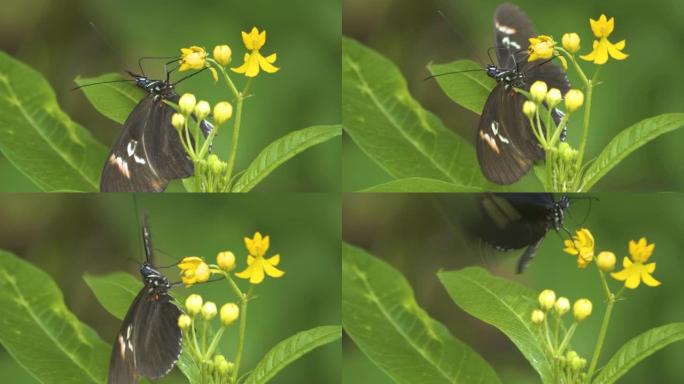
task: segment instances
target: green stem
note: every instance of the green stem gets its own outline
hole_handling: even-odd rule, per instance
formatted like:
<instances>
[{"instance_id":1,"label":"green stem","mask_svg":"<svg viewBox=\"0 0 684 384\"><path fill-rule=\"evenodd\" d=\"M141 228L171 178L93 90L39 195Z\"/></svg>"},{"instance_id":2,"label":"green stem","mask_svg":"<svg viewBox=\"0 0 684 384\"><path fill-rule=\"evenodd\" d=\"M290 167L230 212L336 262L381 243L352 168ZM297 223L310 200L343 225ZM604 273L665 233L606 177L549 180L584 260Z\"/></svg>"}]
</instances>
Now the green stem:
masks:
<instances>
[{"instance_id":1,"label":"green stem","mask_svg":"<svg viewBox=\"0 0 684 384\"><path fill-rule=\"evenodd\" d=\"M554 352L553 344L551 340L549 328L548 323L548 316L545 316L544 321L544 329L546 340L547 348L549 351L552 356Z\"/></svg>"},{"instance_id":2,"label":"green stem","mask_svg":"<svg viewBox=\"0 0 684 384\"><path fill-rule=\"evenodd\" d=\"M251 285L249 289L247 294L241 297L240 307L240 324L238 344L236 353L235 358L234 368L232 376L232 382L235 383L237 382L243 349L246 330L247 309L247 305L253 291L254 285Z\"/></svg>"},{"instance_id":3,"label":"green stem","mask_svg":"<svg viewBox=\"0 0 684 384\"><path fill-rule=\"evenodd\" d=\"M591 378L598 362L602 348L607 332L608 327L612 313L613 307L615 303L615 295L612 294L609 289L603 272L599 270L601 279L603 283L606 293L608 301L607 307L603 319L599 335L592 359L590 365L588 372L588 377Z\"/></svg>"},{"instance_id":4,"label":"green stem","mask_svg":"<svg viewBox=\"0 0 684 384\"><path fill-rule=\"evenodd\" d=\"M229 156L227 164L227 180L230 180L233 171L235 160L237 153L240 130L242 115L243 103L244 99L243 95L239 95L237 99L236 106L236 112L232 135L231 143L229 152Z\"/></svg>"},{"instance_id":5,"label":"green stem","mask_svg":"<svg viewBox=\"0 0 684 384\"><path fill-rule=\"evenodd\" d=\"M564 352L573 336L578 324L575 320L568 330L557 352L559 354L557 355L562 355Z\"/></svg>"},{"instance_id":6,"label":"green stem","mask_svg":"<svg viewBox=\"0 0 684 384\"><path fill-rule=\"evenodd\" d=\"M555 318L556 322L555 320L554 340L554 349L557 349L559 345L560 333L560 329L561 319L560 315L556 315Z\"/></svg>"},{"instance_id":7,"label":"green stem","mask_svg":"<svg viewBox=\"0 0 684 384\"><path fill-rule=\"evenodd\" d=\"M219 330L215 335L206 352L205 357L207 359L211 358L211 356L215 350L226 328L222 326Z\"/></svg>"}]
</instances>

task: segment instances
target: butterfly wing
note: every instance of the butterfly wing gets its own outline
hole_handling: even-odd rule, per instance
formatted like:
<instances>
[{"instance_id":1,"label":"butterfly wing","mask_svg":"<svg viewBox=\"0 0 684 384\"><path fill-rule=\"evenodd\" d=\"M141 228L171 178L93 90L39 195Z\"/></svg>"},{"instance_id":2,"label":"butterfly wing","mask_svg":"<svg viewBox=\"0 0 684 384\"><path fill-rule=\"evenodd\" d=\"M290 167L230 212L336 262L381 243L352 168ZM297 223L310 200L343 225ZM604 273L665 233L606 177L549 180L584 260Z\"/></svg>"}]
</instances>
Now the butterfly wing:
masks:
<instances>
[{"instance_id":1,"label":"butterfly wing","mask_svg":"<svg viewBox=\"0 0 684 384\"><path fill-rule=\"evenodd\" d=\"M175 365L180 355L182 346L182 333L178 325L178 318L182 313L173 302L173 298L165 292L155 292L144 296L141 300L141 305L134 318L134 323L138 326L133 328L136 365L138 375L153 379L159 378L166 375Z\"/></svg>"},{"instance_id":2,"label":"butterfly wing","mask_svg":"<svg viewBox=\"0 0 684 384\"><path fill-rule=\"evenodd\" d=\"M525 13L516 6L511 4L506 3L498 6L494 13L495 44L498 63L500 68L509 69L522 68L522 66L527 60L528 54L527 49L529 45L529 38L537 35L535 30L531 22Z\"/></svg>"},{"instance_id":3,"label":"butterfly wing","mask_svg":"<svg viewBox=\"0 0 684 384\"><path fill-rule=\"evenodd\" d=\"M162 192L166 187L170 180L192 176L194 170L193 163L187 156L175 129L171 124L171 116L175 111L161 99L155 100L154 96L148 95L139 102L125 122L124 126L111 150L104 167L101 179L100 190L104 192Z\"/></svg>"},{"instance_id":4,"label":"butterfly wing","mask_svg":"<svg viewBox=\"0 0 684 384\"><path fill-rule=\"evenodd\" d=\"M137 383L140 375L136 372L135 351L133 340L133 322L136 312L139 308L141 299L144 295L144 290L141 290L132 303L125 317L120 330L117 334L110 359L108 382L110 384L124 384Z\"/></svg>"},{"instance_id":5,"label":"butterfly wing","mask_svg":"<svg viewBox=\"0 0 684 384\"><path fill-rule=\"evenodd\" d=\"M522 112L522 105L525 100L524 96L511 89L507 91L502 83L496 85L486 101L479 123L476 141L476 151L481 170L487 179L499 184L509 184L516 181L526 174L536 161L544 158L545 154L533 133L528 119Z\"/></svg>"}]
</instances>

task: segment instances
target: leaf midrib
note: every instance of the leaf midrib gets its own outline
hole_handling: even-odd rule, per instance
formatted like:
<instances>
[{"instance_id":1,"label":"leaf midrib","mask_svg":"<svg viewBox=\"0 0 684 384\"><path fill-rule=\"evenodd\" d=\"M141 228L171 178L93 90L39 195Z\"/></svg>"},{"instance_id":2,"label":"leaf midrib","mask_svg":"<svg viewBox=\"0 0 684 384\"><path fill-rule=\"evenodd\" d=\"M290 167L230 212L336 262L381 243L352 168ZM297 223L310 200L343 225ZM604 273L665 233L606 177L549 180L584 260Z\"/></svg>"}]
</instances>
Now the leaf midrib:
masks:
<instances>
[{"instance_id":1,"label":"leaf midrib","mask_svg":"<svg viewBox=\"0 0 684 384\"><path fill-rule=\"evenodd\" d=\"M344 59L348 61L350 67L357 76L359 81L368 89L368 95L371 100L381 112L382 114L396 130L398 130L403 137L415 147L417 151L433 164L446 178L452 181L458 181L454 178L437 163L423 150L422 146L411 138L391 116L382 103L377 98L373 89L369 86L364 77L358 69L360 65L351 59L348 54L344 55Z\"/></svg>"},{"instance_id":2,"label":"leaf midrib","mask_svg":"<svg viewBox=\"0 0 684 384\"><path fill-rule=\"evenodd\" d=\"M73 363L84 372L87 376L91 378L94 383L99 383L100 381L92 375L92 373L82 365L80 361L76 358L67 350L61 344L45 326L29 305L24 305L25 309L33 320L47 337L50 340L67 356L68 356ZM13 288L16 294L23 302L28 303L28 302L17 286L15 281L7 279Z\"/></svg>"},{"instance_id":3,"label":"leaf midrib","mask_svg":"<svg viewBox=\"0 0 684 384\"><path fill-rule=\"evenodd\" d=\"M370 294L379 299L374 302L378 303L377 306L382 314L388 321L407 342L411 346L424 358L424 360L434 367L448 382L456 384L457 383L456 378L450 378L448 374L441 369L438 365L426 356L426 352L412 341L412 340L394 320L381 302L379 298L380 298L368 283L366 279L360 278Z\"/></svg>"},{"instance_id":4,"label":"leaf midrib","mask_svg":"<svg viewBox=\"0 0 684 384\"><path fill-rule=\"evenodd\" d=\"M529 325L515 310L509 305L505 301L500 299L498 295L487 287L483 285L479 281L475 279L471 279L467 274L460 274L461 277L479 287L486 293L493 297L507 308L521 324L523 324L525 330L527 330L530 335L532 335L533 339L537 339L531 329ZM547 363L549 363L548 358L543 352L537 349L538 353L542 355Z\"/></svg>"},{"instance_id":5,"label":"leaf midrib","mask_svg":"<svg viewBox=\"0 0 684 384\"><path fill-rule=\"evenodd\" d=\"M38 125L23 107L21 103L16 103L17 108L28 122L45 142L63 159L65 163L72 167L88 184L92 185L94 189L97 189L97 184L93 182L85 175L81 169L80 169L66 156L47 138ZM20 99L9 81L4 82L9 92L14 96L15 100L20 100ZM57 119L60 125L63 124L61 120Z\"/></svg>"}]
</instances>

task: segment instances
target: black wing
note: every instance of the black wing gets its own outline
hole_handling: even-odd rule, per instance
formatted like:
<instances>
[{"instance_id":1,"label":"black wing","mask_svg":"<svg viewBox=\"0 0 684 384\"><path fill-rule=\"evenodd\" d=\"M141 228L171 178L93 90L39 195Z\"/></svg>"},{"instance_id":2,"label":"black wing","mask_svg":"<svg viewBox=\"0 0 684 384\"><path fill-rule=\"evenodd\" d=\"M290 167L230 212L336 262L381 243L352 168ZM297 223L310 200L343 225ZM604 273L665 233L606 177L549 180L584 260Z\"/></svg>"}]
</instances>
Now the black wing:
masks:
<instances>
[{"instance_id":1,"label":"black wing","mask_svg":"<svg viewBox=\"0 0 684 384\"><path fill-rule=\"evenodd\" d=\"M563 95L570 89L571 85L565 73L560 66L551 61L545 60L538 60L528 63L528 56L529 38L538 36L534 26L525 13L516 6L509 4L501 4L495 11L494 17L495 35L495 44L499 66L506 69L518 69L526 75L525 88L529 90L530 85L537 80L545 81L549 88L558 88Z\"/></svg>"},{"instance_id":2,"label":"black wing","mask_svg":"<svg viewBox=\"0 0 684 384\"><path fill-rule=\"evenodd\" d=\"M163 191L172 179L184 178L193 175L194 169L193 165L182 146L176 130L171 124L171 118L174 110L160 99L156 100L152 95L148 95L137 105L127 119L122 130L114 144L105 163L101 179L100 190L104 192L158 192Z\"/></svg>"},{"instance_id":3,"label":"black wing","mask_svg":"<svg viewBox=\"0 0 684 384\"><path fill-rule=\"evenodd\" d=\"M529 38L537 35L533 25L525 13L516 6L505 2L497 7L494 13L495 44L498 63L500 68L509 69L521 68L527 62L529 42Z\"/></svg>"},{"instance_id":4,"label":"black wing","mask_svg":"<svg viewBox=\"0 0 684 384\"><path fill-rule=\"evenodd\" d=\"M536 161L544 158L545 154L533 133L529 121L522 111L522 105L525 100L523 95L516 93L514 89L506 90L503 84L499 82L489 96L480 119L476 140L476 151L481 170L487 179L499 184L509 184L518 180L527 173Z\"/></svg>"},{"instance_id":5,"label":"black wing","mask_svg":"<svg viewBox=\"0 0 684 384\"><path fill-rule=\"evenodd\" d=\"M165 292L158 292L146 285L138 295L129 309L115 341L110 361L109 384L124 384L137 383L140 378L145 377L155 379L166 375L174 366L180 356L182 344L182 333L177 324L181 312L173 303L171 297Z\"/></svg>"},{"instance_id":6,"label":"black wing","mask_svg":"<svg viewBox=\"0 0 684 384\"><path fill-rule=\"evenodd\" d=\"M553 199L551 194L485 194L481 201L482 216L481 220L476 226L476 234L485 242L501 250L508 250L524 248L536 243L545 235L548 229L548 215L553 206Z\"/></svg>"}]
</instances>

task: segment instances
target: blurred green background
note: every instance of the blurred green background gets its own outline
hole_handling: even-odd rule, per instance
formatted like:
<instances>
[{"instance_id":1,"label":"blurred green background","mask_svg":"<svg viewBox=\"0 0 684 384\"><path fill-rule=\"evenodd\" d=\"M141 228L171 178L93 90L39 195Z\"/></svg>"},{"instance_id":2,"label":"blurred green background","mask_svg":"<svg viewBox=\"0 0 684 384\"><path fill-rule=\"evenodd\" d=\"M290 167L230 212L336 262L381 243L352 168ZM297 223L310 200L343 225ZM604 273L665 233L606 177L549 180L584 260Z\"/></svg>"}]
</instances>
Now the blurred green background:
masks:
<instances>
[{"instance_id":1,"label":"blurred green background","mask_svg":"<svg viewBox=\"0 0 684 384\"><path fill-rule=\"evenodd\" d=\"M540 382L533 369L504 334L460 310L448 296L436 277L437 271L458 269L471 265L482 265L493 274L518 281L536 291L550 289L573 300L583 297L589 298L594 304L594 314L578 328L571 346L590 361L605 307L602 287L593 264L584 270L576 269L576 259L563 253L561 236L553 231L548 233L541 249L524 274L518 276L513 272L521 251L508 253L496 252L463 235L463 226L458 219L469 209L476 206L477 196L466 194L435 195L425 194L346 195L343 205L343 240L364 249L386 261L405 275L415 291L417 302L434 318L445 324L455 336L470 345L492 365L504 383L511 384ZM658 264L653 276L663 284L653 289L642 285L637 289L627 292L626 299L615 306L602 357L602 364L626 341L650 328L684 320L684 278L683 237L684 195L671 193L627 194L604 193L594 195L599 201L573 200L566 214L565 226L572 232L582 226L589 228L595 236L597 251L609 250L615 253L620 263L627 254L628 241L645 237L656 244L655 251L650 260ZM682 383L681 362L684 358L684 343L679 342L659 351L635 367L619 383ZM343 344L345 383L392 383L390 379L367 359L349 339L345 338ZM620 288L620 283L611 279L611 287Z\"/></svg>"},{"instance_id":2,"label":"blurred green background","mask_svg":"<svg viewBox=\"0 0 684 384\"><path fill-rule=\"evenodd\" d=\"M140 212L148 212L154 246L163 252L157 252L157 265L169 265L185 256L202 256L212 260L221 249L235 252L239 270L244 269L246 254L243 239L257 231L271 236L270 254L280 253L284 278L268 279L256 288L257 299L250 303L243 372L252 368L266 352L278 342L300 331L323 325L340 324L340 198L321 194L304 194L265 199L257 195L203 196L174 194L170 195L137 195ZM14 252L47 272L63 291L67 307L82 321L94 328L105 341L112 341L121 323L102 307L82 279L83 273L98 274L127 271L139 278L138 265L144 259L132 197L128 195L71 195L5 194L0 205L0 248ZM341 350L338 342L314 350L279 373L272 383L341 383ZM37 383L0 347L0 369L5 383ZM218 282L179 290L200 295L219 304L234 300L226 284ZM237 338L237 327L231 327L222 340L222 352L232 355ZM185 383L179 372L175 371L161 383ZM161 270L173 281L180 280L176 268ZM238 284L248 287L241 279Z\"/></svg>"},{"instance_id":3,"label":"blurred green background","mask_svg":"<svg viewBox=\"0 0 684 384\"><path fill-rule=\"evenodd\" d=\"M600 2L589 0L550 3L542 0L513 1L524 10L536 26L537 32L552 35L559 41L564 32L577 32L583 41L580 53L588 53L593 37L589 25L589 17L596 19L602 13L615 18L615 30L609 39L614 42L626 39L627 60L604 65L599 79L605 83L594 91L590 137L587 154L592 157L597 155L613 136L625 128L645 118L664 113L684 111L682 100L684 80L678 70L684 67L684 51L681 46L684 33L684 3L680 0L662 0L648 7L642 2L610 0ZM447 127L473 142L479 116L458 106L445 95L435 82L422 80L429 74L425 67L429 62L444 63L460 59L471 59L483 65L488 64L487 49L493 46L493 11L501 1L429 0L416 1L394 0L343 0L343 35L351 37L374 49L395 63L407 80L410 91L427 109L437 114ZM601 191L680 191L684 186L684 160L681 149L684 138L684 129L663 136L632 154L594 187ZM374 163L346 136L343 142L343 190L348 191L360 190L392 179ZM580 120L575 118L569 126L569 140L575 147L579 141ZM593 71L592 64L587 63L585 71ZM443 11L446 20L439 16L438 11ZM571 75L572 84L580 84Z\"/></svg>"},{"instance_id":4,"label":"blurred green background","mask_svg":"<svg viewBox=\"0 0 684 384\"><path fill-rule=\"evenodd\" d=\"M121 127L99 114L80 91L72 91L76 76L90 77L131 68L137 72L137 58L144 56L171 56L179 54L179 48L194 45L205 46L210 53L216 44L228 44L233 48L234 66L241 65L244 48L240 33L256 26L267 31L267 41L261 53L278 53L276 65L282 69L276 74L260 74L250 89L254 97L246 101L236 168L244 169L266 145L289 132L317 124L335 124L340 122L340 40L341 20L339 0L294 0L282 3L265 0L237 1L122 0L118 1L66 0L4 0L0 14L0 48L42 73L54 88L60 105L74 120L91 130L97 139L110 146ZM266 178L256 191L338 191L340 187L340 140L331 141L303 152ZM212 103L232 97L222 83L215 85L207 73L179 84L178 93L191 92ZM37 191L36 187L0 155L0 191ZM222 134L213 147L223 158L227 157L230 134ZM164 76L161 62L148 61L144 68L153 77ZM238 86L244 83L244 76L236 75ZM89 22L94 22L98 33L90 27ZM169 190L179 190L177 183Z\"/></svg>"}]
</instances>

